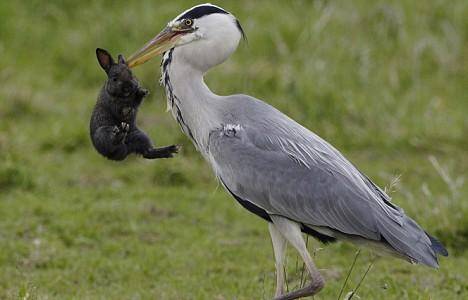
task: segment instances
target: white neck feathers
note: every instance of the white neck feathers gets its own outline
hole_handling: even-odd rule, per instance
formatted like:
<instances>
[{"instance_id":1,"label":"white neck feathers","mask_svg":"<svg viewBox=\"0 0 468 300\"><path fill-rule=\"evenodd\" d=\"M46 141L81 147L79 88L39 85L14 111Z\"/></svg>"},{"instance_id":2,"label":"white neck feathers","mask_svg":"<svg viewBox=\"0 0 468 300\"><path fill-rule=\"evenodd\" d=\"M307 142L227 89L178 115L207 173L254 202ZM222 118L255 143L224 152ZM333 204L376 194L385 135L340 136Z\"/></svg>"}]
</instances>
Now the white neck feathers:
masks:
<instances>
[{"instance_id":1,"label":"white neck feathers","mask_svg":"<svg viewBox=\"0 0 468 300\"><path fill-rule=\"evenodd\" d=\"M218 111L220 97L211 92L203 80L203 73L193 67L189 63L185 62L182 56L177 55L177 49L172 49L165 53L161 66L162 70L161 84L165 87L167 100L168 109L179 124L182 130L192 141L197 149L203 153L207 147L209 132L219 124Z\"/></svg>"}]
</instances>

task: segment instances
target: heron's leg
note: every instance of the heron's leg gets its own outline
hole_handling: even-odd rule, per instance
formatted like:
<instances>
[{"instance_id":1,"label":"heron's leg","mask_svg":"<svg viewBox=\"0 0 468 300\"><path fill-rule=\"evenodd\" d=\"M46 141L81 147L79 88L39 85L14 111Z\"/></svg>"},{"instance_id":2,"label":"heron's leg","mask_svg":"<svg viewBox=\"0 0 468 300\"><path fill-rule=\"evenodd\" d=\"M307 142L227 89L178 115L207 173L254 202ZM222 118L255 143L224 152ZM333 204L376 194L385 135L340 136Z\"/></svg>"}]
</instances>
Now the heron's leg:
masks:
<instances>
[{"instance_id":1,"label":"heron's leg","mask_svg":"<svg viewBox=\"0 0 468 300\"><path fill-rule=\"evenodd\" d=\"M297 299L303 297L315 295L323 288L325 283L323 278L316 267L307 249L306 245L302 236L299 224L286 218L278 216L270 215L271 218L276 228L288 241L299 253L304 262L311 277L311 282L308 286L275 298L275 300L288 300Z\"/></svg>"},{"instance_id":2,"label":"heron's leg","mask_svg":"<svg viewBox=\"0 0 468 300\"><path fill-rule=\"evenodd\" d=\"M284 262L286 250L286 240L282 234L278 230L273 223L269 223L269 230L271 237L275 259L276 273L276 288L275 297L283 295L284 291L284 283L285 279L284 268Z\"/></svg>"}]
</instances>

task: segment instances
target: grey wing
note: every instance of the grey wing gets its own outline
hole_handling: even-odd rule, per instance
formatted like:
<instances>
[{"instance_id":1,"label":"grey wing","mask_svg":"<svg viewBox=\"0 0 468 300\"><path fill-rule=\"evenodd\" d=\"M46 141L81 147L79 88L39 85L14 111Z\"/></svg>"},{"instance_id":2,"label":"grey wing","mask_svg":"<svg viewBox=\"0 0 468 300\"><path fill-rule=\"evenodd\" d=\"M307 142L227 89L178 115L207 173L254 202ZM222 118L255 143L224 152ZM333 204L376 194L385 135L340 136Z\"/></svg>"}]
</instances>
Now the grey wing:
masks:
<instances>
[{"instance_id":1,"label":"grey wing","mask_svg":"<svg viewBox=\"0 0 468 300\"><path fill-rule=\"evenodd\" d=\"M412 220L405 216L402 210L390 203L387 195L363 175L336 150L317 136L293 121L275 111L273 119L263 119L257 115L256 120L248 120L243 124L228 125L212 132L209 139L209 158L217 175L226 187L237 197L249 202L271 214L280 215L307 225L329 228L347 235L353 235L376 241L386 240L396 251L412 260L436 266L435 253L430 247L431 243L424 231Z\"/></svg>"}]
</instances>

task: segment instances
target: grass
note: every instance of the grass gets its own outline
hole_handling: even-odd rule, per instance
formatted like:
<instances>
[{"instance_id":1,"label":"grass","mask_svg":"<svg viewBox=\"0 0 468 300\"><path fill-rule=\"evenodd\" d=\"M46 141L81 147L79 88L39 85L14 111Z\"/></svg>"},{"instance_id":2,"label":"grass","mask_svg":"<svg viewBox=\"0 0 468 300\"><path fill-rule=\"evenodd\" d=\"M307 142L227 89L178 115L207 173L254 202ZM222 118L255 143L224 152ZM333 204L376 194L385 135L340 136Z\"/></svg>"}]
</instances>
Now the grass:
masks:
<instances>
[{"instance_id":1,"label":"grass","mask_svg":"<svg viewBox=\"0 0 468 300\"><path fill-rule=\"evenodd\" d=\"M269 299L273 295L275 279L273 257L266 224L244 210L219 187L208 168L165 110L164 93L156 83L159 72L156 60L136 69L137 76L152 92L139 114L140 125L160 144L181 143L185 147L176 160L148 161L133 157L121 163L108 162L94 151L88 138L88 121L98 90L105 76L96 63L94 48L100 47L129 55L160 30L168 21L195 1L157 2L151 0L133 1L32 1L0 1L0 299ZM395 176L402 175L392 194L396 203L447 246L451 255L442 261L438 271L392 259L378 259L357 293L362 299L462 299L468 295L466 270L468 266L468 189L464 182L468 165L467 123L468 41L468 5L466 1L403 1L230 1L222 4L241 20L250 42L242 44L230 60L207 76L209 87L221 94L242 92L266 100L331 142L381 186L389 185ZM327 286L315 299L336 299L356 252L353 246L341 243L324 247L315 241L309 241L310 249L323 248L315 253L317 264L327 279ZM343 295L356 287L372 258L368 252L361 253ZM289 250L287 269L290 289L300 284L301 277L295 252Z\"/></svg>"}]
</instances>

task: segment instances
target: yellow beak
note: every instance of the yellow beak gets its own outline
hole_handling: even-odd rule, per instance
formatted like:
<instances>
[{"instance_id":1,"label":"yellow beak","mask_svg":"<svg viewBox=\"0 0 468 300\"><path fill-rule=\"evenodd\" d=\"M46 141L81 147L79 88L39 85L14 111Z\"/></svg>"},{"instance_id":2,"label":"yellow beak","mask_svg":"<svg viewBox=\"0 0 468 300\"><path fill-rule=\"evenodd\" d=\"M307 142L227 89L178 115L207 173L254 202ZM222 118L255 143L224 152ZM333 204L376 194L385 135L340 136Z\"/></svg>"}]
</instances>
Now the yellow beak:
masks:
<instances>
[{"instance_id":1,"label":"yellow beak","mask_svg":"<svg viewBox=\"0 0 468 300\"><path fill-rule=\"evenodd\" d=\"M181 36L181 31L174 30L168 26L155 37L151 40L142 48L132 55L131 55L127 61L128 66L131 68L144 63L156 56L161 54L175 46L178 40Z\"/></svg>"}]
</instances>

